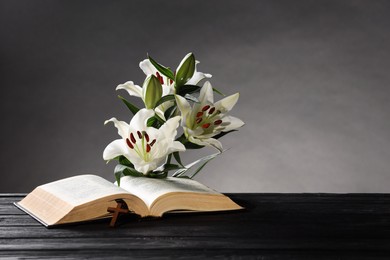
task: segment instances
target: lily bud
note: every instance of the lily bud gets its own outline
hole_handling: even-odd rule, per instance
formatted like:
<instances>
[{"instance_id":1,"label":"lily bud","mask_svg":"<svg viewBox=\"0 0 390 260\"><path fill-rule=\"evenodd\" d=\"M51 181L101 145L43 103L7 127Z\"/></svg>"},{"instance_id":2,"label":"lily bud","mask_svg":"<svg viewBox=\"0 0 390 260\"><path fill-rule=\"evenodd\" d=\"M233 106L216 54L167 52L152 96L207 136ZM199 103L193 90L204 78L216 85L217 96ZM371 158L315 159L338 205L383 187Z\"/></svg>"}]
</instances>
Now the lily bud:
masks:
<instances>
[{"instance_id":1,"label":"lily bud","mask_svg":"<svg viewBox=\"0 0 390 260\"><path fill-rule=\"evenodd\" d=\"M191 79L194 74L195 70L195 58L193 54L189 52L183 59L179 65L177 69L177 72L175 78L176 86L181 86L185 84L189 79Z\"/></svg>"},{"instance_id":2,"label":"lily bud","mask_svg":"<svg viewBox=\"0 0 390 260\"><path fill-rule=\"evenodd\" d=\"M157 78L157 77L153 75L149 75L146 79L143 85L143 97L146 109L154 109L155 106L157 102L161 99L162 95L162 86L160 82Z\"/></svg>"}]
</instances>

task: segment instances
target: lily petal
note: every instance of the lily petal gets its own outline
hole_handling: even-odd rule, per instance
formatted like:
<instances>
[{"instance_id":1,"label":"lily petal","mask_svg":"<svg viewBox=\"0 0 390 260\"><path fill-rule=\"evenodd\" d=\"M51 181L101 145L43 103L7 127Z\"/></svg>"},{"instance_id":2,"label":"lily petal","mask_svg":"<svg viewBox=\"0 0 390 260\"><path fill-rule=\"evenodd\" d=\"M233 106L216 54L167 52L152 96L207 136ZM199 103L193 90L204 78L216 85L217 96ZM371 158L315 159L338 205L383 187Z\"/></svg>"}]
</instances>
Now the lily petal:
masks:
<instances>
[{"instance_id":1,"label":"lily petal","mask_svg":"<svg viewBox=\"0 0 390 260\"><path fill-rule=\"evenodd\" d=\"M142 88L139 86L134 84L133 81L129 81L119 85L116 88L116 90L122 89L126 90L129 94L130 95L138 97L142 97Z\"/></svg>"},{"instance_id":2,"label":"lily petal","mask_svg":"<svg viewBox=\"0 0 390 260\"><path fill-rule=\"evenodd\" d=\"M103 153L103 159L106 160L111 160L118 156L122 155L126 156L127 159L130 159L126 155L128 152L128 150L123 140L121 139L117 139L108 144Z\"/></svg>"},{"instance_id":3,"label":"lily petal","mask_svg":"<svg viewBox=\"0 0 390 260\"><path fill-rule=\"evenodd\" d=\"M180 142L178 141L174 141L171 147L169 147L167 154L174 152L181 152L186 150L185 146Z\"/></svg>"},{"instance_id":4,"label":"lily petal","mask_svg":"<svg viewBox=\"0 0 390 260\"><path fill-rule=\"evenodd\" d=\"M155 112L151 109L144 109L146 108L139 110L132 119L130 123L130 127L131 129L135 129L139 131L142 131L146 129L147 127L147 120L153 116L154 116Z\"/></svg>"},{"instance_id":5,"label":"lily petal","mask_svg":"<svg viewBox=\"0 0 390 260\"><path fill-rule=\"evenodd\" d=\"M189 103L184 97L177 95L175 95L175 100L176 98L177 105L182 114L187 114L191 112L191 107Z\"/></svg>"},{"instance_id":6,"label":"lily petal","mask_svg":"<svg viewBox=\"0 0 390 260\"><path fill-rule=\"evenodd\" d=\"M225 113L231 110L237 102L239 97L239 93L237 93L232 95L231 95L219 101L218 101L214 104L217 110L219 110L223 113Z\"/></svg>"},{"instance_id":7,"label":"lily petal","mask_svg":"<svg viewBox=\"0 0 390 260\"><path fill-rule=\"evenodd\" d=\"M211 84L209 81L206 81L200 91L199 100L200 100L202 104L208 103L212 103L214 102L213 91Z\"/></svg>"},{"instance_id":8,"label":"lily petal","mask_svg":"<svg viewBox=\"0 0 390 260\"><path fill-rule=\"evenodd\" d=\"M126 139L128 135L129 126L130 125L123 121L119 121L114 117L110 119L105 121L104 124L106 124L110 122L113 122L115 127L118 129L118 134L124 139Z\"/></svg>"},{"instance_id":9,"label":"lily petal","mask_svg":"<svg viewBox=\"0 0 390 260\"><path fill-rule=\"evenodd\" d=\"M141 61L139 65L139 66L143 72L147 75L153 74L154 75L157 71L156 69L152 64L149 59L144 59L146 60Z\"/></svg>"},{"instance_id":10,"label":"lily petal","mask_svg":"<svg viewBox=\"0 0 390 260\"><path fill-rule=\"evenodd\" d=\"M223 122L221 125L221 131L225 132L233 130L243 126L245 123L240 119L236 117L230 116L227 116L223 117ZM226 123L226 124L223 123L227 122ZM219 128L218 129L219 131Z\"/></svg>"},{"instance_id":11,"label":"lily petal","mask_svg":"<svg viewBox=\"0 0 390 260\"><path fill-rule=\"evenodd\" d=\"M191 129L187 127L183 127L184 130L188 137L189 136L198 136L202 135L203 131L204 133L203 129L198 127L194 129Z\"/></svg>"},{"instance_id":12,"label":"lily petal","mask_svg":"<svg viewBox=\"0 0 390 260\"><path fill-rule=\"evenodd\" d=\"M200 72L195 72L193 76L186 84L189 85L195 85L199 83L202 79L206 78L210 78L213 76L210 74L208 74Z\"/></svg>"},{"instance_id":13,"label":"lily petal","mask_svg":"<svg viewBox=\"0 0 390 260\"><path fill-rule=\"evenodd\" d=\"M134 164L136 170L145 174L149 172L150 171L155 170L158 166L163 160L161 159L157 160L151 161L150 162L146 162L139 164Z\"/></svg>"},{"instance_id":14,"label":"lily petal","mask_svg":"<svg viewBox=\"0 0 390 260\"><path fill-rule=\"evenodd\" d=\"M201 62L197 61L196 60L195 67L195 71L193 76L192 77L186 84L191 85L196 85L200 81L205 78L210 78L213 76L210 74L199 72L198 73L196 66Z\"/></svg>"},{"instance_id":15,"label":"lily petal","mask_svg":"<svg viewBox=\"0 0 390 260\"><path fill-rule=\"evenodd\" d=\"M175 93L175 90L174 85L169 86L165 85L163 85L163 91L162 96L166 96L166 95Z\"/></svg>"},{"instance_id":16,"label":"lily petal","mask_svg":"<svg viewBox=\"0 0 390 260\"><path fill-rule=\"evenodd\" d=\"M189 140L190 142L203 146L211 146L215 148L220 151L224 150L223 149L221 142L216 139L213 138L201 139L190 137Z\"/></svg>"},{"instance_id":17,"label":"lily petal","mask_svg":"<svg viewBox=\"0 0 390 260\"><path fill-rule=\"evenodd\" d=\"M180 116L175 116L177 117L170 118L165 124L161 126L159 130L161 131L168 140L173 140L175 137L177 133L177 127L179 126L179 122L181 118Z\"/></svg>"},{"instance_id":18,"label":"lily petal","mask_svg":"<svg viewBox=\"0 0 390 260\"><path fill-rule=\"evenodd\" d=\"M212 138L210 138L202 140L209 146L211 146L215 148L221 152L223 151L222 145L221 142L216 139Z\"/></svg>"},{"instance_id":19,"label":"lily petal","mask_svg":"<svg viewBox=\"0 0 390 260\"><path fill-rule=\"evenodd\" d=\"M161 104L159 107L155 108L155 114L165 121L166 120L165 117L164 112L161 108Z\"/></svg>"}]
</instances>

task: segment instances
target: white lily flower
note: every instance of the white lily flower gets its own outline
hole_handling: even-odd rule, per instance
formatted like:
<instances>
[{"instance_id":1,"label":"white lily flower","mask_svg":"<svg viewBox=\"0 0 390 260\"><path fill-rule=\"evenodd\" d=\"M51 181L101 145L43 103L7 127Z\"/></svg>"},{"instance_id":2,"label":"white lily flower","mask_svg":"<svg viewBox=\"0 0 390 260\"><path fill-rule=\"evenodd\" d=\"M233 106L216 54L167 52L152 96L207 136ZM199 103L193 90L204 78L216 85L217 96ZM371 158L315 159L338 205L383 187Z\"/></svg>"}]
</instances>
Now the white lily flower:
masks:
<instances>
[{"instance_id":1,"label":"white lily flower","mask_svg":"<svg viewBox=\"0 0 390 260\"><path fill-rule=\"evenodd\" d=\"M119 121L115 118L105 121L105 124L112 121L118 130L118 134L123 138L112 141L106 148L103 153L104 160L111 160L122 155L126 157L134 166L136 170L145 174L158 168L165 160L168 154L179 151L184 151L185 149L183 144L175 140L180 119L179 116L171 118L167 121L158 129L147 126L147 120L154 115L154 110L140 109L134 116L129 124L123 121Z\"/></svg>"},{"instance_id":2,"label":"white lily flower","mask_svg":"<svg viewBox=\"0 0 390 260\"><path fill-rule=\"evenodd\" d=\"M201 89L199 97L199 103L194 103L192 109L189 102L184 98L178 95L175 95L178 108L181 112L183 129L185 135L190 142L203 146L213 146L222 152L222 145L218 140L213 137L223 132L227 132L238 128L244 125L243 121L235 117L227 115L227 112L231 110L236 103L239 97L239 93L234 94L214 103L213 90L211 84L206 81Z\"/></svg>"}]
</instances>

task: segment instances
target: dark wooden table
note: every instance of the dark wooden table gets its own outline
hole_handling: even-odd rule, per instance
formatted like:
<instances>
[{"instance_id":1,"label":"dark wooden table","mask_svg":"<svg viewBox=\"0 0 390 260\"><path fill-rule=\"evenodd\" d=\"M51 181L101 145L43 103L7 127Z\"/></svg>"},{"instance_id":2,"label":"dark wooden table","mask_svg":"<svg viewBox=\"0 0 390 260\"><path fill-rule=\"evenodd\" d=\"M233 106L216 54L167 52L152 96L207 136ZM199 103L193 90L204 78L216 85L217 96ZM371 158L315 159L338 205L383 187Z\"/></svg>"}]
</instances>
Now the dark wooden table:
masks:
<instances>
[{"instance_id":1,"label":"dark wooden table","mask_svg":"<svg viewBox=\"0 0 390 260\"><path fill-rule=\"evenodd\" d=\"M390 259L390 194L227 194L234 200L247 209L242 211L218 213L174 214L167 215L160 219L139 219L134 216L121 217L119 226L110 229L108 219L87 223L51 229L47 229L11 204L24 196L15 194L2 194L0 198L0 258L4 257L51 258L63 257L70 258L98 258L102 259L135 258L187 258L206 259L210 258L289 259Z\"/></svg>"}]
</instances>

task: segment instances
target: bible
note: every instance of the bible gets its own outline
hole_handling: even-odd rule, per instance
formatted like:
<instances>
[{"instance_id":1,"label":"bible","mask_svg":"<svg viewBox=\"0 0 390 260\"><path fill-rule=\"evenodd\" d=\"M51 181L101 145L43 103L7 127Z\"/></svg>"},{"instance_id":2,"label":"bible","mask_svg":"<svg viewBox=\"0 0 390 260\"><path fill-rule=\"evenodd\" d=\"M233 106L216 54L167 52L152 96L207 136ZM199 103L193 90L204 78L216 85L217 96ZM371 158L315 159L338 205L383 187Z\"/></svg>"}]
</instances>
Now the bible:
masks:
<instances>
[{"instance_id":1,"label":"bible","mask_svg":"<svg viewBox=\"0 0 390 260\"><path fill-rule=\"evenodd\" d=\"M192 179L168 177L164 179L160 179L126 176L121 178L120 187L116 184L110 182L101 177L95 175L85 174L64 179L45 184L37 187L23 199L14 204L47 227L71 223L82 222L106 217L110 217L111 213L107 212L107 207L116 207L116 200L123 200L127 205L130 211L142 217L161 217L164 213L171 212L196 211L200 212L236 210L243 208L226 196Z\"/></svg>"}]
</instances>

